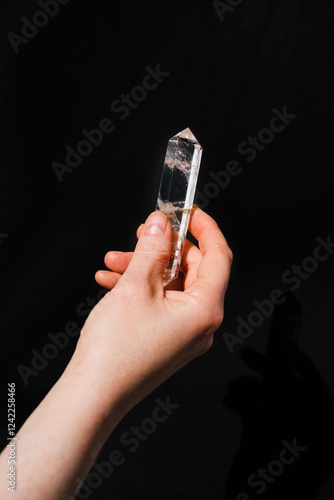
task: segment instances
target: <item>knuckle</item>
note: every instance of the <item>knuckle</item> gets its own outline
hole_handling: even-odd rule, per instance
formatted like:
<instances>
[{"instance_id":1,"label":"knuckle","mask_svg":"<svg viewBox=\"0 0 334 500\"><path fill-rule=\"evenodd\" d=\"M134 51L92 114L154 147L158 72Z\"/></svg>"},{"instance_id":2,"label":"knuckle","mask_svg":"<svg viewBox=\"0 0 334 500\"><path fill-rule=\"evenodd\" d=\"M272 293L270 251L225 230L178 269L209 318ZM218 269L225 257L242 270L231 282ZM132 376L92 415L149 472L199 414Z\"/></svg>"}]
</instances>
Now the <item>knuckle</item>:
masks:
<instances>
[{"instance_id":1,"label":"knuckle","mask_svg":"<svg viewBox=\"0 0 334 500\"><path fill-rule=\"evenodd\" d=\"M206 337L211 336L214 331L218 329L221 324L223 320L224 315L221 306L216 308L209 308L201 314L200 323L199 322L200 332L200 337Z\"/></svg>"},{"instance_id":2,"label":"knuckle","mask_svg":"<svg viewBox=\"0 0 334 500\"><path fill-rule=\"evenodd\" d=\"M143 243L138 250L139 254L143 255L145 259L151 259L158 263L165 264L168 260L170 256L171 251L170 246L163 242L159 241L154 241L153 243L149 242L147 243Z\"/></svg>"},{"instance_id":3,"label":"knuckle","mask_svg":"<svg viewBox=\"0 0 334 500\"><path fill-rule=\"evenodd\" d=\"M208 323L209 331L212 332L218 329L222 323L224 315L222 310L220 309L222 308L218 308L212 312L210 316L210 319Z\"/></svg>"},{"instance_id":4,"label":"knuckle","mask_svg":"<svg viewBox=\"0 0 334 500\"><path fill-rule=\"evenodd\" d=\"M225 250L224 248L226 254L230 260L233 260L233 254L232 250L227 243L225 248Z\"/></svg>"},{"instance_id":5,"label":"knuckle","mask_svg":"<svg viewBox=\"0 0 334 500\"><path fill-rule=\"evenodd\" d=\"M233 261L233 253L231 249L228 245L224 246L219 245L218 247L217 245L217 252L224 260L227 258L230 264L231 265Z\"/></svg>"},{"instance_id":6,"label":"knuckle","mask_svg":"<svg viewBox=\"0 0 334 500\"><path fill-rule=\"evenodd\" d=\"M142 242L138 249L138 251L144 254L151 255L166 255L170 253L170 245L165 241L158 238L154 239L150 239L149 241Z\"/></svg>"},{"instance_id":7,"label":"knuckle","mask_svg":"<svg viewBox=\"0 0 334 500\"><path fill-rule=\"evenodd\" d=\"M211 334L212 335L208 336L202 341L201 346L201 350L200 354L204 354L209 351L213 344L213 335Z\"/></svg>"},{"instance_id":8,"label":"knuckle","mask_svg":"<svg viewBox=\"0 0 334 500\"><path fill-rule=\"evenodd\" d=\"M228 245L227 250L226 252L231 264L233 263L233 260L234 256L232 251L230 247Z\"/></svg>"},{"instance_id":9,"label":"knuckle","mask_svg":"<svg viewBox=\"0 0 334 500\"><path fill-rule=\"evenodd\" d=\"M195 347L196 357L204 354L210 349L213 344L214 337L212 332L212 334L200 337L195 344Z\"/></svg>"}]
</instances>

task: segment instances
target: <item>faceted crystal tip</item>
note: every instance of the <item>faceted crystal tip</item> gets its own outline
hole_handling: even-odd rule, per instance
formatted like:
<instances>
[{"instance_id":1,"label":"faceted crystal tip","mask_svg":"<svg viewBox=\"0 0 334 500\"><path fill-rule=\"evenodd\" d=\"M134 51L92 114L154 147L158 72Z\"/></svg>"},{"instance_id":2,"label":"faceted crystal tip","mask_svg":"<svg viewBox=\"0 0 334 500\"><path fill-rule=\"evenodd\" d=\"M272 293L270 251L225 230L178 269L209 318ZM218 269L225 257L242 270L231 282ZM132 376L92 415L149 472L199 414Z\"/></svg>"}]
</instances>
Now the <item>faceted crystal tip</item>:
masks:
<instances>
[{"instance_id":1,"label":"faceted crystal tip","mask_svg":"<svg viewBox=\"0 0 334 500\"><path fill-rule=\"evenodd\" d=\"M199 144L199 143L194 135L189 128L187 128L177 134L176 137L180 137L182 139L186 139L196 143Z\"/></svg>"}]
</instances>

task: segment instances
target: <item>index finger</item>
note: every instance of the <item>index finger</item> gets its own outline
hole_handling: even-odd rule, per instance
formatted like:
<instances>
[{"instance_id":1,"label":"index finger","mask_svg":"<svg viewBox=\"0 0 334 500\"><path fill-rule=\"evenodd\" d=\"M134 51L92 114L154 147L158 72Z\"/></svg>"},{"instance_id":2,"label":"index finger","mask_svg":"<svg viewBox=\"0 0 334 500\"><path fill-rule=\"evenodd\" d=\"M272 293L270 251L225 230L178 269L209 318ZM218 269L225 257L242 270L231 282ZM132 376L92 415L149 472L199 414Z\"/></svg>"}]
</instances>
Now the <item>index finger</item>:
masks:
<instances>
[{"instance_id":1,"label":"index finger","mask_svg":"<svg viewBox=\"0 0 334 500\"><path fill-rule=\"evenodd\" d=\"M188 293L194 293L194 291L204 288L207 294L218 294L219 298L224 296L228 283L233 256L231 251L224 236L215 220L194 204L194 209L191 215L189 225L189 230L194 237L198 240L200 250L203 256L197 270L197 279L187 290Z\"/></svg>"}]
</instances>

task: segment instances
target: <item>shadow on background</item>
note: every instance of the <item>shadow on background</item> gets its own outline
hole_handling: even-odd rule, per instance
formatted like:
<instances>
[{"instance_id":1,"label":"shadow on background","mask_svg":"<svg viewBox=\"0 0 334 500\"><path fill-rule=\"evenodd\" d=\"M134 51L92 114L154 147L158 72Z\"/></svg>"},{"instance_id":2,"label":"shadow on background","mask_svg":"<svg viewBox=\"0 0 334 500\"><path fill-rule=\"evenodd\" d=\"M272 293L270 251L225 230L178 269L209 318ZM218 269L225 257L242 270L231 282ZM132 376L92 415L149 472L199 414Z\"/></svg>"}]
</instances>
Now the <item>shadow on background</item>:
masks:
<instances>
[{"instance_id":1,"label":"shadow on background","mask_svg":"<svg viewBox=\"0 0 334 500\"><path fill-rule=\"evenodd\" d=\"M298 341L301 329L302 307L292 294L288 292L286 301L274 311L266 353L264 355L245 347L240 351L243 361L258 373L260 377L252 376L244 376L231 383L229 393L224 402L231 409L238 410L244 430L239 451L236 456L227 481L224 500L245 500L257 498L266 499L283 499L291 498L314 499L334 468L334 457L331 452L334 442L334 421L333 398L320 374L310 360L298 347Z\"/></svg>"}]
</instances>

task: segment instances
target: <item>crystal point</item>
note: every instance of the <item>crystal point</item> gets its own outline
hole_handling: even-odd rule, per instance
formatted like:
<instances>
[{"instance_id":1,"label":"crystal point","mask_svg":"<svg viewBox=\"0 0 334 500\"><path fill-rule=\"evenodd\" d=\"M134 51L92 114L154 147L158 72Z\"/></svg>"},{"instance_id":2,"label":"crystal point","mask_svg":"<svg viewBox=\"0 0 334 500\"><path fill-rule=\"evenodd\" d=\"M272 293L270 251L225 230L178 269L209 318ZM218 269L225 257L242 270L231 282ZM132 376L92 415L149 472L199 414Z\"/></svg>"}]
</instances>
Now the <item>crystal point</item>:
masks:
<instances>
[{"instance_id":1,"label":"crystal point","mask_svg":"<svg viewBox=\"0 0 334 500\"><path fill-rule=\"evenodd\" d=\"M160 210L166 214L170 222L173 233L172 246L172 250L169 262L164 274L164 287L178 276L183 251L184 243L187 233L190 215L193 204L200 165L202 153L202 147L188 127L169 140L166 153L157 202L156 209Z\"/></svg>"},{"instance_id":2,"label":"crystal point","mask_svg":"<svg viewBox=\"0 0 334 500\"><path fill-rule=\"evenodd\" d=\"M175 137L179 137L183 139L186 139L190 141L195 142L199 144L196 138L189 128L187 128L177 134Z\"/></svg>"}]
</instances>

